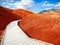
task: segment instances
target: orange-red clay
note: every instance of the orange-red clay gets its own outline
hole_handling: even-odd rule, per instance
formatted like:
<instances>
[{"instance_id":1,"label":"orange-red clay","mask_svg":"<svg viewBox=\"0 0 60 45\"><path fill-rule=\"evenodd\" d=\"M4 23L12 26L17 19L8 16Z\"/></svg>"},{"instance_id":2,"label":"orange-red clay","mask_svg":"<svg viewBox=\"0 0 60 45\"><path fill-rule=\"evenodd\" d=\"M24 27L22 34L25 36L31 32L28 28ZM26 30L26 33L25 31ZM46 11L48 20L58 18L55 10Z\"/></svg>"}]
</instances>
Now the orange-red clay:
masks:
<instances>
[{"instance_id":1,"label":"orange-red clay","mask_svg":"<svg viewBox=\"0 0 60 45\"><path fill-rule=\"evenodd\" d=\"M32 38L38 39L44 41L55 44L55 45L60 45L60 17L59 14L58 15L53 15L53 14L52 15L49 15L49 14L34 14L34 13L23 10L13 10L11 11L11 10L9 11L2 7L0 7L0 15L2 15L0 16L0 31L1 33L0 34L3 35L1 33L5 31L2 31L2 30L4 30L7 24L10 22L14 20L21 19L23 21L19 22L19 25L28 36ZM2 36L0 36L1 38L0 39L2 38ZM1 31L2 31L2 32Z\"/></svg>"}]
</instances>

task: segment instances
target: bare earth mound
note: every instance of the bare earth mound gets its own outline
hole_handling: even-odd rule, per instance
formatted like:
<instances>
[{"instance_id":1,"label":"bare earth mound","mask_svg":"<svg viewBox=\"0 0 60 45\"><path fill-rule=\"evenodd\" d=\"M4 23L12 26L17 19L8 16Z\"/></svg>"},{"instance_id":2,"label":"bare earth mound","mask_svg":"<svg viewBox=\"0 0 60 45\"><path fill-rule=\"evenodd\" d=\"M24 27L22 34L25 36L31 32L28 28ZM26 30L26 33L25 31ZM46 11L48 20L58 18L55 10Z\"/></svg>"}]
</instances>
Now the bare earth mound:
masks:
<instances>
[{"instance_id":1,"label":"bare earth mound","mask_svg":"<svg viewBox=\"0 0 60 45\"><path fill-rule=\"evenodd\" d=\"M19 22L19 25L23 30L29 37L33 38L44 41L55 44L56 45L60 45L60 14L59 13L57 14L53 13L56 15L50 14L35 14L35 13L24 10L20 9L16 10L12 10L4 8L0 6L0 41L2 37L2 32L3 32L7 24L8 25L11 21L20 19L23 21Z\"/></svg>"}]
</instances>

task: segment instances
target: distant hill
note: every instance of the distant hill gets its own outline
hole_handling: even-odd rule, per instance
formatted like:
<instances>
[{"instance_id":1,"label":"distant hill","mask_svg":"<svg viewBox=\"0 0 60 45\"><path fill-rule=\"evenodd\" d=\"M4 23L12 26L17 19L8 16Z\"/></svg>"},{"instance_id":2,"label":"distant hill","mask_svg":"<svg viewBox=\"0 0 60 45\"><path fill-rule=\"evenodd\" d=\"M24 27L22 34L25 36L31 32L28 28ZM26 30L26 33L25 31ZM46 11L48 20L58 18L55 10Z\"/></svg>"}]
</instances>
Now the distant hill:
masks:
<instances>
[{"instance_id":1,"label":"distant hill","mask_svg":"<svg viewBox=\"0 0 60 45\"><path fill-rule=\"evenodd\" d=\"M38 13L40 14L60 14L60 9L48 9L50 10L45 10Z\"/></svg>"}]
</instances>

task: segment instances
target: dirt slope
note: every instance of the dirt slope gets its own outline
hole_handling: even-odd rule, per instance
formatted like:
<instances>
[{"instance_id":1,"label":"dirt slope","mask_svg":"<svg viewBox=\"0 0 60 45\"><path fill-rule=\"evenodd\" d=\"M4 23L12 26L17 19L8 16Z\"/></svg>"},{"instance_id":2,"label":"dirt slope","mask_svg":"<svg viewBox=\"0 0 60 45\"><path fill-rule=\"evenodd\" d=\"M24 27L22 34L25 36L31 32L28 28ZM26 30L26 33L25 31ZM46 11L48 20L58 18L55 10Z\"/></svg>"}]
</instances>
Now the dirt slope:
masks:
<instances>
[{"instance_id":1,"label":"dirt slope","mask_svg":"<svg viewBox=\"0 0 60 45\"><path fill-rule=\"evenodd\" d=\"M22 18L26 16L26 15L35 14L33 12L21 9L16 9L18 10L13 10L13 13L21 17Z\"/></svg>"},{"instance_id":2,"label":"dirt slope","mask_svg":"<svg viewBox=\"0 0 60 45\"><path fill-rule=\"evenodd\" d=\"M0 19L0 30L3 30L9 22L14 21L12 20L20 19L21 17L22 21L20 23L19 21L19 26L21 26L21 28L22 28L25 33L26 31L26 33L29 37L41 40L51 43L55 44L56 45L60 45L60 15L59 17L60 14L57 14L53 13L56 15L50 14L35 14L31 12L24 10L20 9L11 11L11 9L9 12L9 9L6 9L2 7L0 7L0 16L1 14Z\"/></svg>"},{"instance_id":3,"label":"dirt slope","mask_svg":"<svg viewBox=\"0 0 60 45\"><path fill-rule=\"evenodd\" d=\"M7 8L5 8L1 6L0 7L0 41L1 41L5 27L12 21L16 20L20 20L22 17L23 16L31 14L34 14L32 12L21 9L16 10L12 10Z\"/></svg>"},{"instance_id":4,"label":"dirt slope","mask_svg":"<svg viewBox=\"0 0 60 45\"><path fill-rule=\"evenodd\" d=\"M54 15L50 15L46 14L48 15L44 15L40 14L42 15L36 15L35 14L31 15L25 16L19 24L20 27L21 25L21 28L25 31L27 35L33 38L45 41L51 43L55 44L56 45L60 45L60 16Z\"/></svg>"},{"instance_id":5,"label":"dirt slope","mask_svg":"<svg viewBox=\"0 0 60 45\"><path fill-rule=\"evenodd\" d=\"M11 21L15 20L20 19L20 17L15 15L15 14L12 13L12 10L5 8L4 8L0 6L0 42L5 28L7 24L8 25Z\"/></svg>"}]
</instances>

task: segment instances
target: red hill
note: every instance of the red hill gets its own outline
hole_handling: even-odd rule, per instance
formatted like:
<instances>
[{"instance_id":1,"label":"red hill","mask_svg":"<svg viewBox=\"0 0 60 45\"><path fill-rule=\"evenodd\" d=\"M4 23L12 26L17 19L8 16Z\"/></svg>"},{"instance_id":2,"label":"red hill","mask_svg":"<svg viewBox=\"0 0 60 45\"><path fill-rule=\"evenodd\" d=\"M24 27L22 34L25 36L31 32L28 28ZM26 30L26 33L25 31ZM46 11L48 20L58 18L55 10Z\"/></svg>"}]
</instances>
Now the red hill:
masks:
<instances>
[{"instance_id":1,"label":"red hill","mask_svg":"<svg viewBox=\"0 0 60 45\"><path fill-rule=\"evenodd\" d=\"M8 23L9 23L14 20L20 19L20 17L12 13L13 12L9 9L4 8L0 6L0 29L4 29Z\"/></svg>"},{"instance_id":2,"label":"red hill","mask_svg":"<svg viewBox=\"0 0 60 45\"><path fill-rule=\"evenodd\" d=\"M60 45L60 16L56 15L49 14L51 15L47 14L36 14L29 11L23 10L24 9L12 10L1 7L0 8L0 16L1 14L0 19L0 29L3 30L4 30L4 29L8 23L14 20L20 19L21 17L22 21L20 23L19 21L19 26L21 26L21 28L22 28L25 33L26 31L26 33L29 37L34 38L40 40L46 41L47 42L52 43L56 45Z\"/></svg>"},{"instance_id":3,"label":"red hill","mask_svg":"<svg viewBox=\"0 0 60 45\"><path fill-rule=\"evenodd\" d=\"M1 41L2 36L5 28L7 24L8 25L11 21L15 20L20 19L20 17L12 13L12 10L5 8L4 8L0 6L0 41ZM1 43L2 42L0 42L0 43Z\"/></svg>"},{"instance_id":4,"label":"red hill","mask_svg":"<svg viewBox=\"0 0 60 45\"><path fill-rule=\"evenodd\" d=\"M25 19L21 19L23 20L19 23L19 27L20 25L21 27L27 34L28 35L33 38L45 41L51 43L55 44L56 45L60 45L60 17L56 15L46 15L40 14L42 15L31 14L33 15L28 15L23 18Z\"/></svg>"},{"instance_id":5,"label":"red hill","mask_svg":"<svg viewBox=\"0 0 60 45\"><path fill-rule=\"evenodd\" d=\"M21 17L22 18L27 15L34 14L33 12L21 9L16 9L18 10L13 10L13 13Z\"/></svg>"},{"instance_id":6,"label":"red hill","mask_svg":"<svg viewBox=\"0 0 60 45\"><path fill-rule=\"evenodd\" d=\"M5 27L12 21L21 19L22 17L26 15L33 14L33 13L22 9L14 10L13 10L6 8L0 6L0 40L1 40Z\"/></svg>"}]
</instances>

